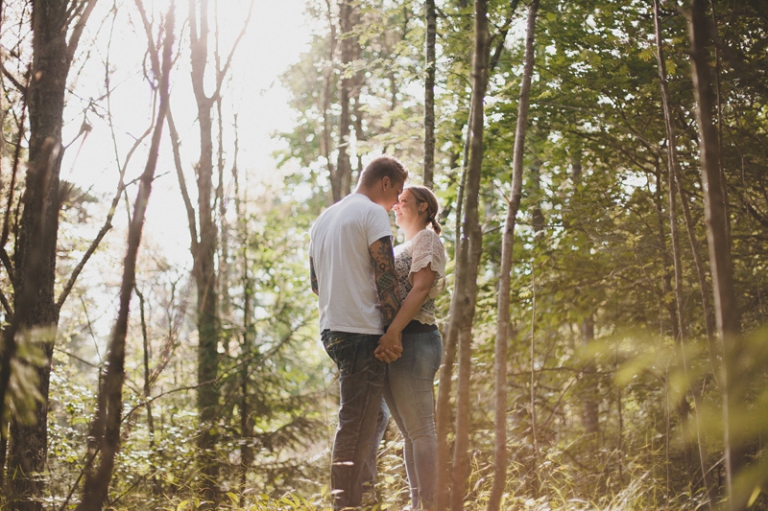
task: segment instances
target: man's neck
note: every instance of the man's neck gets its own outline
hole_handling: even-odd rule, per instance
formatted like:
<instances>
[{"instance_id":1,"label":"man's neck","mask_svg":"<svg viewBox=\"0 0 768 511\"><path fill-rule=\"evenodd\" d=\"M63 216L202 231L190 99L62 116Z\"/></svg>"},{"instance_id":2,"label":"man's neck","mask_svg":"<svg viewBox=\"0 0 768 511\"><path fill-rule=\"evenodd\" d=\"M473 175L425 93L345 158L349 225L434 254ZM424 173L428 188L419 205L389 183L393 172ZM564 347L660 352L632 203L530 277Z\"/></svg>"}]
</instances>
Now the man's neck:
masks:
<instances>
[{"instance_id":1,"label":"man's neck","mask_svg":"<svg viewBox=\"0 0 768 511\"><path fill-rule=\"evenodd\" d=\"M369 189L364 187L358 186L354 193L357 194L362 195L366 197L374 203L384 207L380 200L378 196Z\"/></svg>"}]
</instances>

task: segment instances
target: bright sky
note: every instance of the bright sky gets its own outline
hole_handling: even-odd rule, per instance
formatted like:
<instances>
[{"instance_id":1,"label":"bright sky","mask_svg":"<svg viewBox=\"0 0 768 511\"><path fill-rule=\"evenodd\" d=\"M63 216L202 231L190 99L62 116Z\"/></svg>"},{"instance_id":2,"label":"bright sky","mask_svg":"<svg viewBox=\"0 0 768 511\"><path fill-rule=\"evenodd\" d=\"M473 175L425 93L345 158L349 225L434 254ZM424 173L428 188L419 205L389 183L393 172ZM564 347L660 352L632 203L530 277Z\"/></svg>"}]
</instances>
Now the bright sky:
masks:
<instances>
[{"instance_id":1,"label":"bright sky","mask_svg":"<svg viewBox=\"0 0 768 511\"><path fill-rule=\"evenodd\" d=\"M115 151L108 121L107 102L99 99L106 94L105 71L109 60L112 117L117 148L122 163L134 140L149 128L152 110L150 88L143 76L142 66L150 67L145 59L146 40L133 0L117 0L116 18L111 15L113 0L101 0L90 21L70 77L73 86L65 117L64 142L75 138L85 117L93 129L85 140L79 139L66 150L61 177L103 195L102 203L110 201L118 179ZM271 1L255 0L253 17L235 56L224 96L226 172L228 177L233 157L233 112L237 112L240 137L239 165L242 178L252 186L262 180L279 181L272 154L281 144L270 135L290 128L292 115L287 105L288 95L279 82L279 76L306 49L310 33L304 14L306 0ZM186 216L179 192L166 126L161 154L147 216L145 239L148 243L161 245L174 263L191 267ZM198 158L199 134L195 121L197 113L189 79L188 25L184 22L184 37L177 40L175 47L183 52L172 75L172 109L180 134L188 187L193 201L195 192L193 162ZM227 55L247 16L249 0L222 0L220 9L221 53ZM126 180L130 181L142 172L147 156L149 136L128 165ZM169 0L144 0L146 6L157 14L167 9ZM177 0L177 31L186 17L187 1ZM124 225L126 214L122 204L116 216L115 226ZM117 228L111 236L124 237L124 230ZM136 194L136 186L127 191L132 201ZM94 36L98 42L89 46ZM208 69L213 77L212 62ZM214 45L212 33L210 47Z\"/></svg>"}]
</instances>

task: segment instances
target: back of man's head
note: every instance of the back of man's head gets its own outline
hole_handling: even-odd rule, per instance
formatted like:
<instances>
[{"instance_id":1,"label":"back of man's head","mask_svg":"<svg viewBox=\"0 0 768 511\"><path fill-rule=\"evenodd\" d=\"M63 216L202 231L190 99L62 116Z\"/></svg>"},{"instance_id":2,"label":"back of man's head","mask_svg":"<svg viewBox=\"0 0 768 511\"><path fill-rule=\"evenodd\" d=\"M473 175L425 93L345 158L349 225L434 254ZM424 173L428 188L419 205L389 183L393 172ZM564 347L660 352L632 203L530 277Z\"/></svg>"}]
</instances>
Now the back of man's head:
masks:
<instances>
[{"instance_id":1,"label":"back of man's head","mask_svg":"<svg viewBox=\"0 0 768 511\"><path fill-rule=\"evenodd\" d=\"M359 186L363 188L371 188L379 182L386 176L394 184L404 184L408 177L408 171L404 165L396 158L389 155L382 155L373 159L363 170L359 179Z\"/></svg>"}]
</instances>

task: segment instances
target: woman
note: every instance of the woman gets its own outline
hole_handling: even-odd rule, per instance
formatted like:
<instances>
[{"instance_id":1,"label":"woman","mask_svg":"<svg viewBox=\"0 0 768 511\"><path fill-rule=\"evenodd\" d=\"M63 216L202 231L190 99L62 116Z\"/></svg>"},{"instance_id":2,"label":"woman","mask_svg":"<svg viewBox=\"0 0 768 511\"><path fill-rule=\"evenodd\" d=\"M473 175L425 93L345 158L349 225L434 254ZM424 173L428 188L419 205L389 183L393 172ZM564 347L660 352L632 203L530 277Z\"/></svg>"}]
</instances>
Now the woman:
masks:
<instances>
[{"instance_id":1,"label":"woman","mask_svg":"<svg viewBox=\"0 0 768 511\"><path fill-rule=\"evenodd\" d=\"M435 491L436 452L437 444L434 417L433 381L441 361L442 345L440 334L436 324L434 299L443 287L446 257L444 247L439 237L441 228L436 219L438 204L433 191L421 186L408 186L403 192L394 208L397 224L404 231L406 242L395 248L395 265L400 289L401 309L384 335L402 335L402 357L389 365L384 391L386 402L404 438L404 457L411 494L412 509L428 509L433 506Z\"/></svg>"}]
</instances>

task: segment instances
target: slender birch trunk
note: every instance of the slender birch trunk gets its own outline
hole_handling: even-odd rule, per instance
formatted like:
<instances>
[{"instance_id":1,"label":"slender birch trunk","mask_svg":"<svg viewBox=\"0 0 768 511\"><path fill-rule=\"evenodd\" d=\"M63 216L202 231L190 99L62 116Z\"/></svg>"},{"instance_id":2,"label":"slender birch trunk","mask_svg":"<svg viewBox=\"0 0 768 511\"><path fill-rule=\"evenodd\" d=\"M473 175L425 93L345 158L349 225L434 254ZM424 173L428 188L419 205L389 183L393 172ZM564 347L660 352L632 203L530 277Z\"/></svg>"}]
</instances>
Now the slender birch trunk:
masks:
<instances>
[{"instance_id":1,"label":"slender birch trunk","mask_svg":"<svg viewBox=\"0 0 768 511\"><path fill-rule=\"evenodd\" d=\"M426 65L425 94L425 115L424 120L425 126L423 184L429 188L433 187L435 147L435 119L434 96L436 65L435 47L436 43L436 25L437 17L436 13L435 0L426 0L425 5L426 28L427 26L425 47Z\"/></svg>"},{"instance_id":2,"label":"slender birch trunk","mask_svg":"<svg viewBox=\"0 0 768 511\"><path fill-rule=\"evenodd\" d=\"M731 510L745 509L749 493L735 491L735 478L746 463L746 449L734 428L736 413L744 403L743 382L739 381L738 373L739 361L744 356L740 338L740 317L735 295L731 250L728 233L728 220L725 203L725 185L720 164L719 138L712 117L714 102L709 65L710 61L709 44L710 39L706 0L692 0L689 32L691 47L692 78L696 102L696 112L700 135L699 139L708 241L713 287L717 328L723 344L723 364L721 388L723 392L724 452L728 506Z\"/></svg>"},{"instance_id":3,"label":"slender birch trunk","mask_svg":"<svg viewBox=\"0 0 768 511\"><path fill-rule=\"evenodd\" d=\"M518 113L513 156L512 191L508 207L502 239L501 275L497 306L498 312L495 353L495 435L494 458L494 481L488 504L487 511L499 511L506 481L507 455L506 413L507 407L507 351L509 339L511 278L516 220L522 196L524 152L531 84L535 57L535 28L539 4L539 0L532 0L528 10L525 46L524 68L518 106Z\"/></svg>"},{"instance_id":4,"label":"slender birch trunk","mask_svg":"<svg viewBox=\"0 0 768 511\"><path fill-rule=\"evenodd\" d=\"M194 273L197 288L198 380L197 402L200 432L197 440L199 469L201 474L202 496L207 503L218 502L218 484L219 468L215 453L217 441L216 424L216 411L219 401L219 390L216 383L219 360L218 352L219 330L215 259L217 239L217 230L213 207L213 128L212 109L215 100L205 93L205 78L208 59L209 27L209 0L189 0L190 47L192 68L191 79L197 107L200 142L200 155L197 165L197 210L199 230L199 237L193 249Z\"/></svg>"},{"instance_id":5,"label":"slender birch trunk","mask_svg":"<svg viewBox=\"0 0 768 511\"><path fill-rule=\"evenodd\" d=\"M336 181L337 170L331 158L332 146L333 146L332 137L331 108L333 100L333 88L335 68L335 58L337 41L336 34L336 24L333 18L332 9L330 0L326 0L326 10L329 29L328 58L324 71L324 83L322 99L322 106L323 128L320 149L322 155L326 162L328 177L333 189L333 185ZM332 190L330 206L334 201L334 194Z\"/></svg>"},{"instance_id":6,"label":"slender birch trunk","mask_svg":"<svg viewBox=\"0 0 768 511\"><path fill-rule=\"evenodd\" d=\"M459 355L456 431L453 468L451 480L451 510L462 510L469 468L468 450L470 421L470 391L472 328L475 309L479 261L482 248L482 232L479 220L479 194L482 168L484 115L483 106L488 78L489 40L488 33L487 0L475 0L475 44L473 74L473 110L466 196L466 210L464 216L463 231L469 237L461 246L457 261L456 285L451 307L451 317L448 336L458 335ZM444 492L439 492L437 510L445 509ZM448 486L443 484L439 489Z\"/></svg>"},{"instance_id":7,"label":"slender birch trunk","mask_svg":"<svg viewBox=\"0 0 768 511\"><path fill-rule=\"evenodd\" d=\"M181 160L178 134L169 109L168 122L177 174L188 219L191 241L191 252L193 260L193 272L197 289L197 329L198 333L197 404L200 431L197 440L197 458L201 495L203 499L203 507L217 507L219 495L219 461L215 453L218 440L217 417L220 391L217 382L219 361L218 348L220 329L218 305L216 255L218 235L214 209L213 164L213 118L212 111L215 101L219 98L234 54L245 33L250 21L254 3L250 4L248 13L222 67L216 70L214 81L215 89L209 96L206 92L206 82L210 33L208 0L189 0L189 28L191 67L191 81L198 114L197 121L200 137L200 154L196 166L197 212L193 207L187 189Z\"/></svg>"},{"instance_id":8,"label":"slender birch trunk","mask_svg":"<svg viewBox=\"0 0 768 511\"><path fill-rule=\"evenodd\" d=\"M145 409L147 413L147 423L149 439L150 464L154 466L156 455L155 428L154 417L151 400L151 393L152 373L150 370L150 341L146 318L146 299L135 284L134 291L139 300L139 311L142 336L144 381L143 392L145 403ZM158 498L162 493L162 485L155 470L151 477L153 495ZM127 426L123 433L127 433Z\"/></svg>"},{"instance_id":9,"label":"slender birch trunk","mask_svg":"<svg viewBox=\"0 0 768 511\"><path fill-rule=\"evenodd\" d=\"M436 406L437 460L437 488L448 488L450 476L450 472L448 436L451 430L452 415L450 408L450 399L452 388L452 378L456 357L459 331L446 327L446 332L440 369L437 401ZM473 123L473 103L470 101L466 135L462 152L461 176L457 194L454 258L457 262L461 253L463 244L462 223L463 205L466 185L470 142ZM442 510L447 509L450 492L438 492L436 499L437 509ZM456 265L454 280L458 283L463 268Z\"/></svg>"},{"instance_id":10,"label":"slender birch trunk","mask_svg":"<svg viewBox=\"0 0 768 511\"><path fill-rule=\"evenodd\" d=\"M147 163L141 178L128 233L128 243L120 292L120 305L117 319L112 332L106 367L98 401L100 405L91 423L90 436L96 444L99 451L100 461L97 468L87 467L82 499L76 511L100 511L106 502L116 458L120 445L120 427L122 419L122 393L125 374L124 368L126 341L131 297L134 289L137 257L148 203L158 159L160 142L169 102L169 76L173 64L172 49L174 34L174 14L172 6L166 17L162 72L159 85L160 101Z\"/></svg>"},{"instance_id":11,"label":"slender birch trunk","mask_svg":"<svg viewBox=\"0 0 768 511\"><path fill-rule=\"evenodd\" d=\"M239 140L236 127L235 148L235 159L232 169L232 174L235 187L235 207L241 259L241 274L240 278L244 296L243 307L242 340L240 348L240 355L243 359L240 388L241 392L240 401L240 413L241 441L240 454L241 458L240 477L240 494L239 501L240 507L247 507L247 475L254 458L253 445L253 421L251 417L251 404L249 398L248 376L252 368L247 361L251 359L253 347L253 329L252 310L253 282L249 274L248 243L248 220L245 205L245 191L240 185L240 175L237 160L239 152Z\"/></svg>"},{"instance_id":12,"label":"slender birch trunk","mask_svg":"<svg viewBox=\"0 0 768 511\"><path fill-rule=\"evenodd\" d=\"M682 258L678 230L677 207L677 191L678 185L676 177L679 173L679 164L676 146L677 140L671 112L667 79L666 66L664 58L661 27L658 0L654 0L654 15L660 88L668 142L667 147L668 187L670 231L672 242L675 280L675 298L677 309L679 339L675 342L679 345L686 377L690 376L690 371L686 348L688 337L684 306ZM701 398L698 385L694 382L689 381L694 402L695 425L701 474L708 498L708 505L711 510L712 493L708 472L709 465L708 458L702 436L702 428L700 422Z\"/></svg>"},{"instance_id":13,"label":"slender birch trunk","mask_svg":"<svg viewBox=\"0 0 768 511\"><path fill-rule=\"evenodd\" d=\"M339 201L349 194L350 190L352 169L350 157L351 113L351 100L353 93L354 77L348 75L350 66L354 59L355 50L354 46L355 42L352 33L357 15L357 5L351 0L342 0L339 5L339 18L341 33L341 52L342 76L339 89L340 99L339 132L339 141L336 171L331 180L333 199L334 203Z\"/></svg>"},{"instance_id":14,"label":"slender birch trunk","mask_svg":"<svg viewBox=\"0 0 768 511\"><path fill-rule=\"evenodd\" d=\"M582 413L582 421L585 432L591 437L592 455L600 451L597 442L597 435L599 431L599 405L600 399L599 395L598 380L596 374L596 365L594 357L589 357L583 367L585 392ZM595 325L594 308L588 313L579 326L581 344L583 349L588 350L595 337ZM571 178L574 190L578 190L578 186L582 183L582 164L580 155L573 154L571 168ZM587 238L585 250L590 250L592 245ZM576 191L570 200L577 200Z\"/></svg>"}]
</instances>

